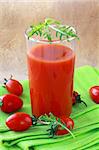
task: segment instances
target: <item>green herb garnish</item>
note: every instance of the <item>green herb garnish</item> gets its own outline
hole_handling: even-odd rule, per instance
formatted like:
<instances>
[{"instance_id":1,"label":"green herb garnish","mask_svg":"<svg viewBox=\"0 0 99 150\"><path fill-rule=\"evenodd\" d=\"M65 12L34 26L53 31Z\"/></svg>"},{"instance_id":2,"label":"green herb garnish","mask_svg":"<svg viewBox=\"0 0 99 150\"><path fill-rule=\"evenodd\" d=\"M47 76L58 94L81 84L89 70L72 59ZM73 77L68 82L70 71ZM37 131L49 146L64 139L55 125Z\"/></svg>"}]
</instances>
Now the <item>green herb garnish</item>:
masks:
<instances>
[{"instance_id":1,"label":"green herb garnish","mask_svg":"<svg viewBox=\"0 0 99 150\"><path fill-rule=\"evenodd\" d=\"M79 39L74 28L70 26L64 25L62 25L59 21L49 18L48 18L43 21L45 22L42 22L36 25L32 25L31 24L30 29L27 34L28 38L28 39L34 35L35 33L38 37L39 34L40 37L44 37L44 39L47 39L50 43L53 39L52 34L52 30L55 31L56 34L55 34L57 38L61 39L59 40L63 40L67 39L65 40L70 41L75 38Z\"/></svg>"},{"instance_id":2,"label":"green herb garnish","mask_svg":"<svg viewBox=\"0 0 99 150\"><path fill-rule=\"evenodd\" d=\"M73 133L69 130L63 122L62 123L60 118L56 118L56 116L55 116L51 113L50 112L48 116L47 114L41 116L38 118L38 122L44 124L49 124L50 125L50 129L48 129L49 133L50 136L53 137L55 136L55 132L56 132L58 126L60 126L64 129L68 131L72 136L74 138L75 137Z\"/></svg>"}]
</instances>

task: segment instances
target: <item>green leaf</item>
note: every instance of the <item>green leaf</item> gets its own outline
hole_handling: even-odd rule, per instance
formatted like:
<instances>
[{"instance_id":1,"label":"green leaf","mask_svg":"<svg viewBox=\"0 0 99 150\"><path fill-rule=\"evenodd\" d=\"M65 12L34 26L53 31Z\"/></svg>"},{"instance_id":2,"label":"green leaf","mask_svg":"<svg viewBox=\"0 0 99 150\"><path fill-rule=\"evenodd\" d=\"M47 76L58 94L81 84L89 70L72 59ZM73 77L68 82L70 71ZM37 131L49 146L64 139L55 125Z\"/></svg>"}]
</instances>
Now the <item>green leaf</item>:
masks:
<instances>
[{"instance_id":1,"label":"green leaf","mask_svg":"<svg viewBox=\"0 0 99 150\"><path fill-rule=\"evenodd\" d=\"M45 20L45 24L49 24L47 25L52 24L58 24L59 26L60 22L51 18L46 18Z\"/></svg>"},{"instance_id":2,"label":"green leaf","mask_svg":"<svg viewBox=\"0 0 99 150\"><path fill-rule=\"evenodd\" d=\"M49 115L51 119L56 120L56 118L50 111Z\"/></svg>"},{"instance_id":3,"label":"green leaf","mask_svg":"<svg viewBox=\"0 0 99 150\"><path fill-rule=\"evenodd\" d=\"M57 120L60 124L61 122L60 118L59 117Z\"/></svg>"},{"instance_id":4,"label":"green leaf","mask_svg":"<svg viewBox=\"0 0 99 150\"><path fill-rule=\"evenodd\" d=\"M51 35L49 34L48 33L47 37L49 41L52 41Z\"/></svg>"},{"instance_id":5,"label":"green leaf","mask_svg":"<svg viewBox=\"0 0 99 150\"><path fill-rule=\"evenodd\" d=\"M40 31L38 31L41 38L42 35L42 31L39 30Z\"/></svg>"},{"instance_id":6,"label":"green leaf","mask_svg":"<svg viewBox=\"0 0 99 150\"><path fill-rule=\"evenodd\" d=\"M35 31L36 35L40 34L37 32L36 32Z\"/></svg>"},{"instance_id":7,"label":"green leaf","mask_svg":"<svg viewBox=\"0 0 99 150\"><path fill-rule=\"evenodd\" d=\"M56 37L58 37L58 31L56 31Z\"/></svg>"},{"instance_id":8,"label":"green leaf","mask_svg":"<svg viewBox=\"0 0 99 150\"><path fill-rule=\"evenodd\" d=\"M62 40L62 38L63 34L60 34L60 40Z\"/></svg>"},{"instance_id":9,"label":"green leaf","mask_svg":"<svg viewBox=\"0 0 99 150\"><path fill-rule=\"evenodd\" d=\"M0 99L0 106L4 105L3 104L3 103Z\"/></svg>"}]
</instances>

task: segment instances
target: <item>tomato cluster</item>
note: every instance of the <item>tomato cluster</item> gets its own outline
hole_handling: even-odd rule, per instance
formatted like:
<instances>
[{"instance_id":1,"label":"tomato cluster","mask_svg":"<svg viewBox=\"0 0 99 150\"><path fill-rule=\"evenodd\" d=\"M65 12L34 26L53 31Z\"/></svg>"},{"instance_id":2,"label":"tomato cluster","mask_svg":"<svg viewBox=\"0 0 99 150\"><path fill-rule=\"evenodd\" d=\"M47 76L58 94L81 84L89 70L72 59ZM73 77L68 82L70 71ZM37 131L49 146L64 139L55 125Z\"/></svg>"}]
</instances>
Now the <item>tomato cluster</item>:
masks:
<instances>
[{"instance_id":1,"label":"tomato cluster","mask_svg":"<svg viewBox=\"0 0 99 150\"><path fill-rule=\"evenodd\" d=\"M22 108L23 104L23 103L22 99L17 96L20 96L22 94L23 90L22 84L18 81L13 79L12 80L12 75L11 78L9 80L5 79L3 80L5 80L3 88L4 87L12 94L6 94L0 97L0 106L2 111L6 113L11 113L16 111Z\"/></svg>"},{"instance_id":2,"label":"tomato cluster","mask_svg":"<svg viewBox=\"0 0 99 150\"><path fill-rule=\"evenodd\" d=\"M4 84L5 88L12 94L6 94L0 97L0 107L3 112L7 113L11 113L16 111L22 108L23 104L23 102L21 98L18 97L23 93L23 89L22 84L18 81L11 78L8 81L6 78ZM26 112L16 112L8 117L6 121L6 124L11 130L16 131L24 131L26 130L33 125L36 125L39 120L41 124L42 121L35 117L36 116L31 117L30 115L25 113ZM74 128L74 121L70 118L65 117L67 116L62 116L59 118L56 118L56 122L54 119L53 125L52 123L50 130L49 128L50 134L55 135L62 135L66 134L71 130ZM90 88L89 92L90 96L95 103L99 104L99 86L94 86ZM72 100L72 104L75 105L77 103L84 103L87 107L87 105L81 98L80 94L74 90ZM60 120L61 124L65 125L66 128L64 129L60 124L57 124L58 120L57 122L58 119Z\"/></svg>"}]
</instances>

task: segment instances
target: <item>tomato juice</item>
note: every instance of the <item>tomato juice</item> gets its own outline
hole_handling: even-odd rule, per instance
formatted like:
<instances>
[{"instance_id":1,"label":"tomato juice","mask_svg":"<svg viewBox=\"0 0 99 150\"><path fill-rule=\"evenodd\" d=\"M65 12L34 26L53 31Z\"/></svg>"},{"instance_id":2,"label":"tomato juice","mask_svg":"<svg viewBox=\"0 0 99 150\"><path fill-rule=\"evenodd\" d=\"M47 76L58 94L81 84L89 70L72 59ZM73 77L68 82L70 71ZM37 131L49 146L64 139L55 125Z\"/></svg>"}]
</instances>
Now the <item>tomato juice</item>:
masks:
<instances>
[{"instance_id":1,"label":"tomato juice","mask_svg":"<svg viewBox=\"0 0 99 150\"><path fill-rule=\"evenodd\" d=\"M75 55L72 49L64 45L60 44L56 44L52 43L53 44L48 43L44 44L38 43L32 47L27 53L28 67L29 81L30 89L30 93L32 109L32 114L38 117L41 115L46 114L44 113L48 114L51 112L55 115L59 117L63 115L70 116L70 114L72 110L72 103L73 83L74 65L75 59Z\"/></svg>"}]
</instances>

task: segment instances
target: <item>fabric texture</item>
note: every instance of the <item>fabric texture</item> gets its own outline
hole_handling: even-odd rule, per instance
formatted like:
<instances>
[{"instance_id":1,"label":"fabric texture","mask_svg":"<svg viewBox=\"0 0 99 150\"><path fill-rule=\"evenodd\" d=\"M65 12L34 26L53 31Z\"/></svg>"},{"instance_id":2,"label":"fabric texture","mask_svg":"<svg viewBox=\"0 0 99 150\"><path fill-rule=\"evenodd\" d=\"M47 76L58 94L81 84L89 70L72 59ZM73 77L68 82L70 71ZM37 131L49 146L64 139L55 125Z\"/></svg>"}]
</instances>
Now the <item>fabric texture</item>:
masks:
<instances>
[{"instance_id":1,"label":"fabric texture","mask_svg":"<svg viewBox=\"0 0 99 150\"><path fill-rule=\"evenodd\" d=\"M44 126L40 125L38 125L34 127L32 125L29 130L19 133L21 132L16 132L9 130L5 124L5 121L7 117L12 114L7 114L3 112L0 109L0 150L51 150L65 150L63 149L72 150L99 150L99 105L93 102L90 97L89 94L89 89L90 87L95 85L99 85L99 69L94 68L89 66L85 66L75 70L74 83L74 90L78 91L81 95L82 99L87 103L88 107L86 107L83 103L81 104L77 104L73 107L71 117L74 121L75 122L75 126L73 130L72 131L75 136L75 138L74 138L69 134L62 136L57 137L59 138L49 138L49 137L46 130L50 127L45 125ZM21 97L23 99L24 103L23 108L18 111L29 113L31 116L31 109L30 102L29 89L28 80L21 81L22 85L23 85L24 91ZM2 95L8 93L6 89L2 87L0 87L0 95Z\"/></svg>"}]
</instances>

